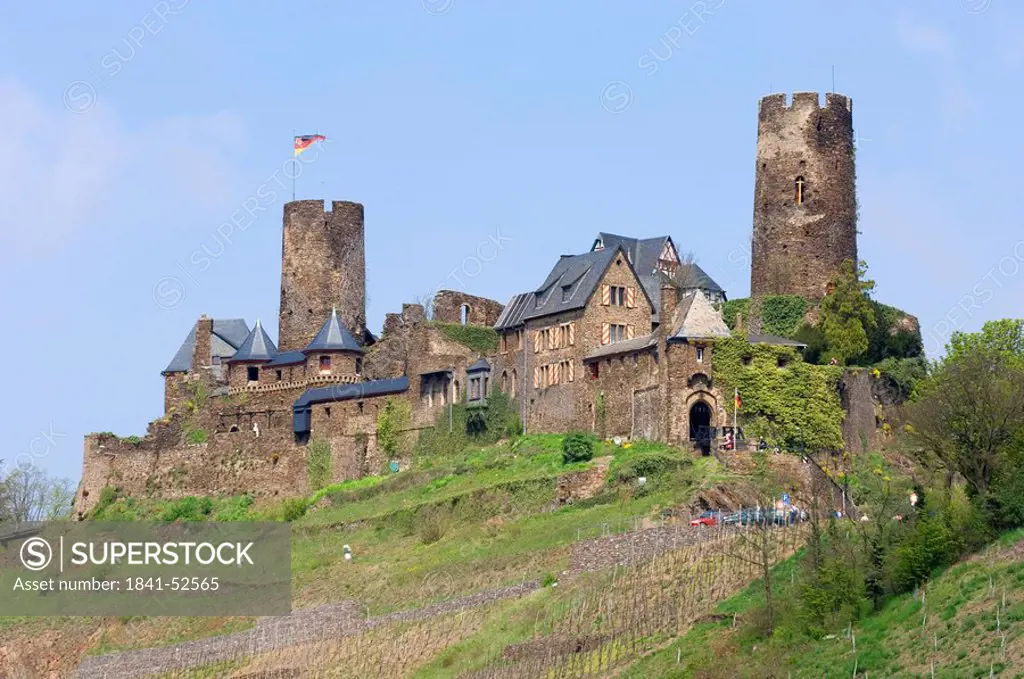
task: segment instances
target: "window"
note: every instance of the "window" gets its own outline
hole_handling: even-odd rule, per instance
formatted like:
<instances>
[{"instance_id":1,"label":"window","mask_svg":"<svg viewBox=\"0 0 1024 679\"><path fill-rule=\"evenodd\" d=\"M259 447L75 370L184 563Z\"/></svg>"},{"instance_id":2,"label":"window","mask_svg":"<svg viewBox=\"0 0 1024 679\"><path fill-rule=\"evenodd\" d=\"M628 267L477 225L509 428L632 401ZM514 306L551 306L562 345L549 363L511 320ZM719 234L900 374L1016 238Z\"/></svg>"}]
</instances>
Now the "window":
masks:
<instances>
[{"instance_id":1,"label":"window","mask_svg":"<svg viewBox=\"0 0 1024 679\"><path fill-rule=\"evenodd\" d=\"M795 181L795 201L797 205L802 205L805 198L805 188L806 182L803 176L798 176Z\"/></svg>"},{"instance_id":2,"label":"window","mask_svg":"<svg viewBox=\"0 0 1024 679\"><path fill-rule=\"evenodd\" d=\"M222 363L222 358L219 356L213 356L212 359L212 365L216 366L220 366Z\"/></svg>"},{"instance_id":3,"label":"window","mask_svg":"<svg viewBox=\"0 0 1024 679\"><path fill-rule=\"evenodd\" d=\"M744 355L742 358L742 362L744 366L750 366L752 363L752 356L750 355Z\"/></svg>"},{"instance_id":4,"label":"window","mask_svg":"<svg viewBox=\"0 0 1024 679\"><path fill-rule=\"evenodd\" d=\"M283 378L283 371L281 370L276 370L276 381L280 382Z\"/></svg>"},{"instance_id":5,"label":"window","mask_svg":"<svg viewBox=\"0 0 1024 679\"><path fill-rule=\"evenodd\" d=\"M362 373L363 360L361 357L357 357L355 361L355 371L358 376Z\"/></svg>"},{"instance_id":6,"label":"window","mask_svg":"<svg viewBox=\"0 0 1024 679\"><path fill-rule=\"evenodd\" d=\"M358 409L359 413L363 413L364 409L364 402L360 400L357 404Z\"/></svg>"},{"instance_id":7,"label":"window","mask_svg":"<svg viewBox=\"0 0 1024 679\"><path fill-rule=\"evenodd\" d=\"M573 382L575 378L574 372L574 363L570 360L564 360L559 363L559 372L564 382Z\"/></svg>"},{"instance_id":8,"label":"window","mask_svg":"<svg viewBox=\"0 0 1024 679\"><path fill-rule=\"evenodd\" d=\"M325 413L325 417L330 420L331 414L331 408L329 407L325 407L324 411Z\"/></svg>"},{"instance_id":9,"label":"window","mask_svg":"<svg viewBox=\"0 0 1024 679\"><path fill-rule=\"evenodd\" d=\"M501 391L504 393L508 393L508 375L506 371L503 371L501 375Z\"/></svg>"},{"instance_id":10,"label":"window","mask_svg":"<svg viewBox=\"0 0 1024 679\"><path fill-rule=\"evenodd\" d=\"M501 353L507 353L508 349L507 335L503 334L501 336Z\"/></svg>"},{"instance_id":11,"label":"window","mask_svg":"<svg viewBox=\"0 0 1024 679\"><path fill-rule=\"evenodd\" d=\"M785 368L788 363L787 357L783 356L777 356L777 368Z\"/></svg>"},{"instance_id":12,"label":"window","mask_svg":"<svg viewBox=\"0 0 1024 679\"><path fill-rule=\"evenodd\" d=\"M704 358L704 347L698 346L696 349L696 360L698 363L702 363Z\"/></svg>"},{"instance_id":13,"label":"window","mask_svg":"<svg viewBox=\"0 0 1024 679\"><path fill-rule=\"evenodd\" d=\"M571 299L572 295L572 286L564 286L560 289L562 290L562 303L567 302Z\"/></svg>"},{"instance_id":14,"label":"window","mask_svg":"<svg viewBox=\"0 0 1024 679\"><path fill-rule=\"evenodd\" d=\"M603 344L608 344L620 342L632 338L631 326L623 324L604 324Z\"/></svg>"},{"instance_id":15,"label":"window","mask_svg":"<svg viewBox=\"0 0 1024 679\"><path fill-rule=\"evenodd\" d=\"M331 356L328 355L324 356L319 356L319 369L321 374L331 374Z\"/></svg>"},{"instance_id":16,"label":"window","mask_svg":"<svg viewBox=\"0 0 1024 679\"><path fill-rule=\"evenodd\" d=\"M590 375L591 379L595 379L595 380L599 378L599 362L595 361L595 362L589 364L590 366Z\"/></svg>"},{"instance_id":17,"label":"window","mask_svg":"<svg viewBox=\"0 0 1024 679\"><path fill-rule=\"evenodd\" d=\"M571 322L569 323L561 324L558 328L558 344L562 347L575 346L575 322Z\"/></svg>"},{"instance_id":18,"label":"window","mask_svg":"<svg viewBox=\"0 0 1024 679\"><path fill-rule=\"evenodd\" d=\"M626 288L621 286L611 286L611 305L616 306L624 306L626 298Z\"/></svg>"},{"instance_id":19,"label":"window","mask_svg":"<svg viewBox=\"0 0 1024 679\"><path fill-rule=\"evenodd\" d=\"M470 307L466 304L462 304L460 310L460 320L462 325L467 325L470 311Z\"/></svg>"},{"instance_id":20,"label":"window","mask_svg":"<svg viewBox=\"0 0 1024 679\"><path fill-rule=\"evenodd\" d=\"M481 398L480 393L480 386L481 378L471 378L469 381L469 400L478 400Z\"/></svg>"},{"instance_id":21,"label":"window","mask_svg":"<svg viewBox=\"0 0 1024 679\"><path fill-rule=\"evenodd\" d=\"M483 378L482 387L481 398L486 398L487 394L489 390L489 376L485 375Z\"/></svg>"},{"instance_id":22,"label":"window","mask_svg":"<svg viewBox=\"0 0 1024 679\"><path fill-rule=\"evenodd\" d=\"M518 378L517 369L513 369L511 376L511 383L509 392L511 397L515 397L517 388Z\"/></svg>"},{"instance_id":23,"label":"window","mask_svg":"<svg viewBox=\"0 0 1024 679\"><path fill-rule=\"evenodd\" d=\"M516 331L516 346L517 350L522 350L523 346L524 330L521 329Z\"/></svg>"},{"instance_id":24,"label":"window","mask_svg":"<svg viewBox=\"0 0 1024 679\"><path fill-rule=\"evenodd\" d=\"M253 383L258 382L259 378L259 367L251 366L247 368L247 378L248 382Z\"/></svg>"}]
</instances>

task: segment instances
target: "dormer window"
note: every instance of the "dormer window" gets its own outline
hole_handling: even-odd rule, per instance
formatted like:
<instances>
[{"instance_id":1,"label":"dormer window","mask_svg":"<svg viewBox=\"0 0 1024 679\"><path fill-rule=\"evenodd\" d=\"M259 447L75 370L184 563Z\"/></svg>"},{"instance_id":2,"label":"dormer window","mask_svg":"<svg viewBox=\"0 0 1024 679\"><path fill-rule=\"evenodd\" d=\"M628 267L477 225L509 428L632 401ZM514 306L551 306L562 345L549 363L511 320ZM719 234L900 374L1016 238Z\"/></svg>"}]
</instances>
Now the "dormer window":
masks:
<instances>
[{"instance_id":1,"label":"dormer window","mask_svg":"<svg viewBox=\"0 0 1024 679\"><path fill-rule=\"evenodd\" d=\"M331 370L332 366L331 361L331 356L327 355L323 355L319 357L319 370L321 375L327 374L331 374Z\"/></svg>"}]
</instances>

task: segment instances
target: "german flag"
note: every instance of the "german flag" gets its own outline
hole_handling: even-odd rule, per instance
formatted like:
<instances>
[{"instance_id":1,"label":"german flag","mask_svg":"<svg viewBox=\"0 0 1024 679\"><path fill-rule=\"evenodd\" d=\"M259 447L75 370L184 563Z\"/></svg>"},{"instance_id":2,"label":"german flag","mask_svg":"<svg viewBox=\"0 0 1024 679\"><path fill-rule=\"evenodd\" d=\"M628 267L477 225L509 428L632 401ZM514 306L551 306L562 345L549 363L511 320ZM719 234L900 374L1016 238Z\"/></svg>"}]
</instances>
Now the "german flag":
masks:
<instances>
[{"instance_id":1,"label":"german flag","mask_svg":"<svg viewBox=\"0 0 1024 679\"><path fill-rule=\"evenodd\" d=\"M310 146L316 142L326 140L325 135L316 134L312 135L294 136L294 157L298 157L303 152Z\"/></svg>"},{"instance_id":2,"label":"german flag","mask_svg":"<svg viewBox=\"0 0 1024 679\"><path fill-rule=\"evenodd\" d=\"M735 406L736 410L737 410L741 409L742 405L742 401L738 391L738 388L735 392Z\"/></svg>"}]
</instances>

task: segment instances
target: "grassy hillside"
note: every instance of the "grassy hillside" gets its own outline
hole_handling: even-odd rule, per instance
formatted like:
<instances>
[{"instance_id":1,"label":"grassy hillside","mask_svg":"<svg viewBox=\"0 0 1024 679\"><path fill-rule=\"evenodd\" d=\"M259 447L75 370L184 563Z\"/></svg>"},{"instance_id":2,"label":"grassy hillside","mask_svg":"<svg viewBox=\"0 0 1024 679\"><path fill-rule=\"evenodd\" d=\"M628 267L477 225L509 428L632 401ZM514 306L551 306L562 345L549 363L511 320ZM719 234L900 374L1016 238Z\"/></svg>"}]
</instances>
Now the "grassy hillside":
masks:
<instances>
[{"instance_id":1,"label":"grassy hillside","mask_svg":"<svg viewBox=\"0 0 1024 679\"><path fill-rule=\"evenodd\" d=\"M796 677L832 678L865 677L918 677L955 678L992 676L1024 678L1024 530L1005 535L995 546L944 571L915 593L903 595L842 633L816 641L780 634L767 642L750 633L751 618L761 598L759 583L718 605L719 619L694 626L688 633L631 667L622 677L635 678L650 677L715 679L720 677L760 679ZM785 583L796 567L792 560L778 567L779 582Z\"/></svg>"}]
</instances>

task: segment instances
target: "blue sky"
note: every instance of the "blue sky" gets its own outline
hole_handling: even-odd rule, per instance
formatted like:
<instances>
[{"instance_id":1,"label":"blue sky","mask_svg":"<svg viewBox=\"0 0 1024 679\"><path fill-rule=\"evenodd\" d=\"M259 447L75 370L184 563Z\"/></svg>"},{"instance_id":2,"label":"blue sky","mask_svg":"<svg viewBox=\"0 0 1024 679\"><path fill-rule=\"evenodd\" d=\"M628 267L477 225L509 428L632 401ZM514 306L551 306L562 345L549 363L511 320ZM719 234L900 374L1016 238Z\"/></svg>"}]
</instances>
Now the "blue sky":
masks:
<instances>
[{"instance_id":1,"label":"blue sky","mask_svg":"<svg viewBox=\"0 0 1024 679\"><path fill-rule=\"evenodd\" d=\"M862 254L878 284L876 297L918 315L932 356L953 328L977 329L985 319L1020 316L1024 294L1020 116L1024 75L1024 6L1004 0L946 0L840 3L721 0L646 3L432 0L377 3L145 1L83 4L43 2L6 7L0 26L0 289L7 388L0 393L1 458L27 460L74 480L80 475L82 436L89 431L143 434L147 422L162 414L162 371L200 313L265 321L276 334L282 204L288 199L291 131L325 133L331 141L308 158L297 181L297 197L357 200L366 206L368 320L377 332L385 314L442 286L504 300L537 284L560 254L586 250L597 230L648 236L668 233L735 297L747 295L757 101L770 91L829 91L834 64L837 90L854 98Z\"/></svg>"}]
</instances>

